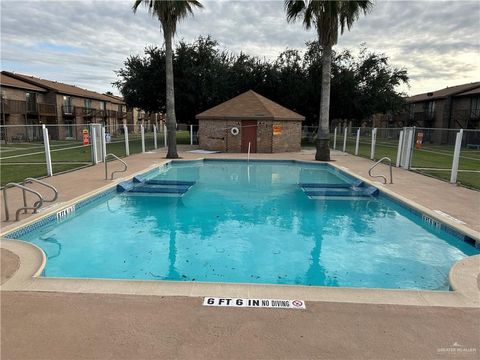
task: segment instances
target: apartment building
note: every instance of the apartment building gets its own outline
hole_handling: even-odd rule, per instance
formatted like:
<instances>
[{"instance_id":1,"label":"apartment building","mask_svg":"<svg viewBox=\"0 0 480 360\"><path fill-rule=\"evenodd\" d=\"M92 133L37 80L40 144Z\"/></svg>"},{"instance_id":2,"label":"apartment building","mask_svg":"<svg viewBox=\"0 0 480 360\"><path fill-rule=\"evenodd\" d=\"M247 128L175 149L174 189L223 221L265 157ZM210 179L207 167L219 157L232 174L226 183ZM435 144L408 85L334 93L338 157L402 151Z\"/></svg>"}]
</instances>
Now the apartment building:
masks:
<instances>
[{"instance_id":1,"label":"apartment building","mask_svg":"<svg viewBox=\"0 0 480 360\"><path fill-rule=\"evenodd\" d=\"M0 79L2 100L1 113L1 125L26 125L15 127L7 127L8 134L3 130L2 135L2 140L9 141L13 139L31 141L41 137L41 127L33 125L47 124L52 139L63 140L78 140L82 138L83 125L94 123L100 123L105 125L107 131L113 134L121 132L124 124L128 122L128 111L122 98L107 94L102 94L67 84L11 72L2 71Z\"/></svg>"},{"instance_id":2,"label":"apartment building","mask_svg":"<svg viewBox=\"0 0 480 360\"><path fill-rule=\"evenodd\" d=\"M56 116L56 109L53 103L54 100L48 89L2 74L0 79L1 89L0 125L24 125L20 127L0 127L0 139L5 141L7 136L20 141L41 138L41 133L39 127L32 126L38 124L51 122Z\"/></svg>"},{"instance_id":3,"label":"apartment building","mask_svg":"<svg viewBox=\"0 0 480 360\"><path fill-rule=\"evenodd\" d=\"M449 87L434 91L416 95L406 98L406 111L398 116L394 119L409 125L432 128L453 128L476 129L480 128L480 82L475 82Z\"/></svg>"}]
</instances>

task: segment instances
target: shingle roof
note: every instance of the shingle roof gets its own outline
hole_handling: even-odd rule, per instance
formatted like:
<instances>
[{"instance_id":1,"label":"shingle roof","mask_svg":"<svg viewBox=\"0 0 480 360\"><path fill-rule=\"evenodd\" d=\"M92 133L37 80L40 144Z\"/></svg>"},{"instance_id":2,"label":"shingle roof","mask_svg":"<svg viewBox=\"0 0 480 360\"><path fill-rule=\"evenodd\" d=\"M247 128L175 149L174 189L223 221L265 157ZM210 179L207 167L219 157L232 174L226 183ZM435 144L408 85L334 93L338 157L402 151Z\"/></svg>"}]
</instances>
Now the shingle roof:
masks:
<instances>
[{"instance_id":1,"label":"shingle roof","mask_svg":"<svg viewBox=\"0 0 480 360\"><path fill-rule=\"evenodd\" d=\"M2 71L0 78L0 84L1 86L10 87L27 90L30 90L40 92L47 92L47 89L28 83L12 77L7 74L3 72Z\"/></svg>"},{"instance_id":2,"label":"shingle roof","mask_svg":"<svg viewBox=\"0 0 480 360\"><path fill-rule=\"evenodd\" d=\"M465 96L476 95L480 95L480 86L476 88L465 92L460 93L454 96Z\"/></svg>"},{"instance_id":3,"label":"shingle roof","mask_svg":"<svg viewBox=\"0 0 480 360\"><path fill-rule=\"evenodd\" d=\"M229 100L203 112L196 115L196 119L238 119L252 119L275 120L290 120L303 121L305 117L282 106L266 98L251 90L250 90Z\"/></svg>"},{"instance_id":4,"label":"shingle roof","mask_svg":"<svg viewBox=\"0 0 480 360\"><path fill-rule=\"evenodd\" d=\"M86 89L80 88L76 86L54 81L39 78L22 74L17 73L13 73L2 71L2 74L5 74L22 81L57 92L61 94L76 96L84 98L94 99L104 101L112 101L111 97Z\"/></svg>"},{"instance_id":5,"label":"shingle roof","mask_svg":"<svg viewBox=\"0 0 480 360\"><path fill-rule=\"evenodd\" d=\"M106 93L104 95L110 98L111 98L110 101L117 104L121 104L124 105L125 103L123 97L118 96L111 94Z\"/></svg>"},{"instance_id":6,"label":"shingle roof","mask_svg":"<svg viewBox=\"0 0 480 360\"><path fill-rule=\"evenodd\" d=\"M480 82L475 82L471 83L463 84L459 85L450 87L430 92L420 94L412 96L407 98L406 101L410 103L436 99L443 98L450 96L452 96L472 90L480 87Z\"/></svg>"}]
</instances>

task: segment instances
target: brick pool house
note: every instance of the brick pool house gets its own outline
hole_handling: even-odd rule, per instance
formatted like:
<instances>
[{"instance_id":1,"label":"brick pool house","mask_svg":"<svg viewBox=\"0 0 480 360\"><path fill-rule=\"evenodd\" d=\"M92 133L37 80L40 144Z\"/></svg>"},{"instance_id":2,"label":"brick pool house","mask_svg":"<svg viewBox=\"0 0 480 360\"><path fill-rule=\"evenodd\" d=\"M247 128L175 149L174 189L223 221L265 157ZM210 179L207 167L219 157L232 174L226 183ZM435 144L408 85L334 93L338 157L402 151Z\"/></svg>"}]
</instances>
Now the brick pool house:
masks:
<instances>
[{"instance_id":1,"label":"brick pool house","mask_svg":"<svg viewBox=\"0 0 480 360\"><path fill-rule=\"evenodd\" d=\"M305 117L286 108L250 90L225 102L196 115L199 122L199 130L198 134L200 148L207 150L213 150L227 152L247 152L250 142L250 152L255 153L295 152L301 150L301 125Z\"/></svg>"}]
</instances>

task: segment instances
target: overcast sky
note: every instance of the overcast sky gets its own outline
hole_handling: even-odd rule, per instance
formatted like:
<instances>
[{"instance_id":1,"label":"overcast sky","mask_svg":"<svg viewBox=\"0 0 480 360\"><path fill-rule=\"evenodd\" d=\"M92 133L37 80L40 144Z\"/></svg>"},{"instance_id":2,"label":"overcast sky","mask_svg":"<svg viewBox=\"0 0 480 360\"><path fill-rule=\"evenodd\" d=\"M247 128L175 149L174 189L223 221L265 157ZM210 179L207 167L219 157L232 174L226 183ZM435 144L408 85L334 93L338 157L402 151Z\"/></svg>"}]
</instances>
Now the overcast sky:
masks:
<instances>
[{"instance_id":1,"label":"overcast sky","mask_svg":"<svg viewBox=\"0 0 480 360\"><path fill-rule=\"evenodd\" d=\"M118 92L111 84L116 78L114 71L122 67L124 61L130 54L142 54L146 45L161 46L163 42L158 23L141 7L135 16L131 9L132 1L115 0L67 1L40 0L36 1L1 0L1 69L18 72L69 83L101 92L109 91ZM403 88L408 94L415 94L467 82L480 81L480 1L377 1L372 13L356 22L351 31L341 36L337 49L348 48L357 50L361 42L365 42L369 48L386 54L394 66L406 68L410 77L410 88ZM301 23L286 24L282 1L202 1L204 8L196 11L194 18L190 18L179 25L176 39L191 41L201 35L211 35L226 49L272 59L286 47L303 49L305 42L315 39L315 32L303 29Z\"/></svg>"}]
</instances>

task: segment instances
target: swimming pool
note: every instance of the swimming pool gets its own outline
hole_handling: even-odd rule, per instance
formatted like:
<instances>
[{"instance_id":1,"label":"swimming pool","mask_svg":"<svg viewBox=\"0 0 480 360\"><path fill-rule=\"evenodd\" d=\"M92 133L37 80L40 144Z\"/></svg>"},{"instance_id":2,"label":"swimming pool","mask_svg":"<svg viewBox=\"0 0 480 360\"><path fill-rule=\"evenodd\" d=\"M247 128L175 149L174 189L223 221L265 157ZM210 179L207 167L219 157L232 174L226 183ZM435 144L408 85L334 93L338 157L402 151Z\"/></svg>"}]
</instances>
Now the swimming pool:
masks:
<instances>
[{"instance_id":1,"label":"swimming pool","mask_svg":"<svg viewBox=\"0 0 480 360\"><path fill-rule=\"evenodd\" d=\"M464 257L480 253L475 246L462 240L460 235L449 231L369 186L327 164L286 161L249 161L202 160L198 161L174 161L131 181L122 183L117 187L57 215L55 219L13 233L8 236L34 243L44 250L47 260L43 277L65 277L276 284L347 287L449 290L448 273L453 264Z\"/></svg>"}]
</instances>

